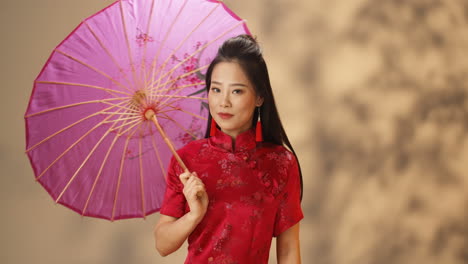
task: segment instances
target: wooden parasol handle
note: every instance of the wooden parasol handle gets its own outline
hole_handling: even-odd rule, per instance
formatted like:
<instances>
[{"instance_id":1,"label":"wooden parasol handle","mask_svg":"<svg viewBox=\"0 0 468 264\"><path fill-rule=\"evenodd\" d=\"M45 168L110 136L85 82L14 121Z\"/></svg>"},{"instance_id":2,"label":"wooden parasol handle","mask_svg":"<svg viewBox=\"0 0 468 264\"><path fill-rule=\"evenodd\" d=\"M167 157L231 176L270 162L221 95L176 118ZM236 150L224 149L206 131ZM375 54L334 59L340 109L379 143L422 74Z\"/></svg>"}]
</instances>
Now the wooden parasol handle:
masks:
<instances>
[{"instance_id":1,"label":"wooden parasol handle","mask_svg":"<svg viewBox=\"0 0 468 264\"><path fill-rule=\"evenodd\" d=\"M152 120L153 122L156 126L161 135L176 159L184 171L188 171L188 169L176 151L172 143L160 125L157 119L155 112L151 109L150 109L145 112L145 116L148 120Z\"/></svg>"},{"instance_id":2,"label":"wooden parasol handle","mask_svg":"<svg viewBox=\"0 0 468 264\"><path fill-rule=\"evenodd\" d=\"M150 109L145 112L145 116L148 120L152 120L155 125L173 154L179 164L185 172L189 172L189 170L180 157L177 153L172 143L160 125L157 119L155 112L151 109ZM201 198L202 197L202 193L201 192L197 192L197 197ZM185 182L182 183L185 185Z\"/></svg>"}]
</instances>

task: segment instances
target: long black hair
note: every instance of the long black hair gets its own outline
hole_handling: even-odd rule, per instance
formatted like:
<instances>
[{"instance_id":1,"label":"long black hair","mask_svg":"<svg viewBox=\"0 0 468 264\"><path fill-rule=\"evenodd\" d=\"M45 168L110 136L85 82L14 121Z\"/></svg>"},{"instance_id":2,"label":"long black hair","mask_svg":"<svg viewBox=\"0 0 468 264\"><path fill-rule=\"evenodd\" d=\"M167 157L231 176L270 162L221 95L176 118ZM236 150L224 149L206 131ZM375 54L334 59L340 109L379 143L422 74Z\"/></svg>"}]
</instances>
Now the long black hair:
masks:
<instances>
[{"instance_id":1,"label":"long black hair","mask_svg":"<svg viewBox=\"0 0 468 264\"><path fill-rule=\"evenodd\" d=\"M286 145L296 158L298 165L300 177L301 193L301 201L303 192L303 182L301 168L295 152L287 136L280 119L276 106L266 64L260 47L255 39L249 35L239 35L225 41L219 49L217 54L209 66L205 77L208 93L211 85L211 78L214 67L221 62L237 62L241 67L253 85L257 96L264 97L264 102L259 108L263 130L263 141L273 143L281 146ZM211 114L209 114L207 130L205 136L206 139L210 136ZM254 115L252 121L252 127L256 126L258 115L258 111L254 111Z\"/></svg>"}]
</instances>

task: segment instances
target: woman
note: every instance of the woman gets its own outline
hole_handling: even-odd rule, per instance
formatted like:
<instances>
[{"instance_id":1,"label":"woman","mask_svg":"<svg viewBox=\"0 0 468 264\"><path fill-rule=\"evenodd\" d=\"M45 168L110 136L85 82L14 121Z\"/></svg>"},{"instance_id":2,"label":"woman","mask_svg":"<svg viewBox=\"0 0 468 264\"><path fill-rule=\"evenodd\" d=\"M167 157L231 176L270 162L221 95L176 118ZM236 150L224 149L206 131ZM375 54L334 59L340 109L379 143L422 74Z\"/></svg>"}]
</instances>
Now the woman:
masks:
<instances>
[{"instance_id":1,"label":"woman","mask_svg":"<svg viewBox=\"0 0 468 264\"><path fill-rule=\"evenodd\" d=\"M177 152L192 172L183 171L172 158L168 173L166 193L160 212L161 216L154 230L157 251L163 256L170 254L178 249L188 237L189 248L186 263L222 263L255 264L268 263L269 253L272 237L277 237L277 255L278 263L300 263L299 222L303 217L300 202L302 194L302 176L296 156L283 128L275 105L266 65L256 40L246 34L227 40L220 48L217 55L207 70L206 78L210 114L206 138L191 142Z\"/></svg>"}]
</instances>

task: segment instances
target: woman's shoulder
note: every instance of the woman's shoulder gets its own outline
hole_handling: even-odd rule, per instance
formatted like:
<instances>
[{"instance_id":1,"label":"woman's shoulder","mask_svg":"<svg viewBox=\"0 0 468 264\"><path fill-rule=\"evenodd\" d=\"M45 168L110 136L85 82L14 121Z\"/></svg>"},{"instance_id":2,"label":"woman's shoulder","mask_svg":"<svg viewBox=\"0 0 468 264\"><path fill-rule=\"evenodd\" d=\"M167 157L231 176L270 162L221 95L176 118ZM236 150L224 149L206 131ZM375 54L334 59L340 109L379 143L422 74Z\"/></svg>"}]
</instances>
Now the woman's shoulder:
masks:
<instances>
[{"instance_id":1,"label":"woman's shoulder","mask_svg":"<svg viewBox=\"0 0 468 264\"><path fill-rule=\"evenodd\" d=\"M260 151L262 152L263 156L264 156L268 159L279 161L282 160L282 161L295 162L296 158L294 154L287 148L285 146L267 142L262 144L262 147Z\"/></svg>"},{"instance_id":2,"label":"woman's shoulder","mask_svg":"<svg viewBox=\"0 0 468 264\"><path fill-rule=\"evenodd\" d=\"M264 142L261 147L260 149L265 152L269 153L273 153L285 155L293 155L293 153L287 148L285 146L272 143L268 142Z\"/></svg>"}]
</instances>

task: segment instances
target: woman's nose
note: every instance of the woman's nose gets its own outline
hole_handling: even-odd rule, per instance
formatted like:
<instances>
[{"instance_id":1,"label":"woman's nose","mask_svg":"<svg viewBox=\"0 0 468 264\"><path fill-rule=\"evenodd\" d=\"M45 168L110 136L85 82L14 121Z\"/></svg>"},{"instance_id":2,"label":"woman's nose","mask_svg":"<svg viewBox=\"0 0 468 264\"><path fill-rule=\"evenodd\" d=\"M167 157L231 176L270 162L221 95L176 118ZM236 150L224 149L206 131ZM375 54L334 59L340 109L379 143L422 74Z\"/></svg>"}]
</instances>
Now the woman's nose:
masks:
<instances>
[{"instance_id":1,"label":"woman's nose","mask_svg":"<svg viewBox=\"0 0 468 264\"><path fill-rule=\"evenodd\" d=\"M230 101L229 94L224 94L222 97L220 104L221 107L230 107L231 105Z\"/></svg>"}]
</instances>

